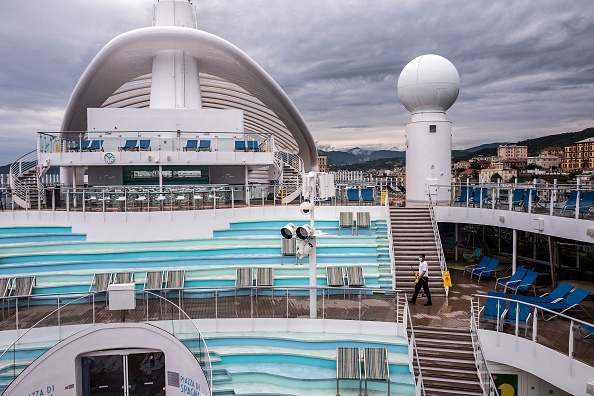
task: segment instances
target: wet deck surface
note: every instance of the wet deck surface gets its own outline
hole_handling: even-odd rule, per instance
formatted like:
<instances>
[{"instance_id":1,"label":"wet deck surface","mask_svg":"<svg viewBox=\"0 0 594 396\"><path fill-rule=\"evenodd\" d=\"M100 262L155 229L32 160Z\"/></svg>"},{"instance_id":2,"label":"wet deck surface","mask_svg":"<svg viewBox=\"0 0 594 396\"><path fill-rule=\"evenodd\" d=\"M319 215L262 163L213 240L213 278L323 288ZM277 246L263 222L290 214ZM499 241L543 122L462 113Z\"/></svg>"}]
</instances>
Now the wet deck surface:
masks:
<instances>
[{"instance_id":1,"label":"wet deck surface","mask_svg":"<svg viewBox=\"0 0 594 396\"><path fill-rule=\"evenodd\" d=\"M232 318L309 317L309 300L307 296L288 296L281 292L272 297L243 291L243 295L212 298L185 298L180 302L183 308L191 318ZM410 305L413 326L470 329L470 308L472 295L485 294L495 288L495 280L491 278L478 281L462 275L464 271L452 269L451 274L453 285L448 296L433 296L433 306L424 306L425 296L419 296L416 305ZM119 311L110 311L104 301L97 301L93 304L85 303L72 305L61 309L59 318L54 314L37 325L41 327L76 324L92 324L94 319L95 323L113 323L123 321L168 320L185 319L174 306L155 299L137 301L137 308L126 312L124 317ZM330 296L318 297L318 317L323 318L394 322L401 319L405 296L401 294L387 294L359 295L355 293L341 293L339 289ZM568 349L569 321L556 319L546 322L539 318L538 342L566 354ZM18 313L19 328L29 328L56 309L56 305L32 306L28 308L25 301L21 301ZM583 339L576 327L574 337L575 358L594 367L594 335L589 339ZM3 309L0 314L0 330L15 330L16 312L14 304L8 309ZM571 316L593 323L584 312L572 311ZM586 301L584 305L589 314L594 315L594 301ZM541 286L536 290L538 294L549 291L551 287ZM514 334L513 326L506 326L505 331ZM172 302L180 303L177 297L171 297ZM528 338L532 339L532 331L528 330Z\"/></svg>"}]
</instances>

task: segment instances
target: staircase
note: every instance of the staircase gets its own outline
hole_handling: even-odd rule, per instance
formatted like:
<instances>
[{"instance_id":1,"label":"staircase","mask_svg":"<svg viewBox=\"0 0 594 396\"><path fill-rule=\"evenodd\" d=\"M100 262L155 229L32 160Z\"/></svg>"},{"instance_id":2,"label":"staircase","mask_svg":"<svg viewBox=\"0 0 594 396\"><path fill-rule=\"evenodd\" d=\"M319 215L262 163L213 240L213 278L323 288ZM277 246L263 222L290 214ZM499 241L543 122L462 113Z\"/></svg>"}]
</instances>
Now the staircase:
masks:
<instances>
[{"instance_id":1,"label":"staircase","mask_svg":"<svg viewBox=\"0 0 594 396\"><path fill-rule=\"evenodd\" d=\"M10 179L12 194L12 198L15 203L25 209L34 209L45 205L44 189L41 180L49 168L47 164L38 167L37 155L37 151L35 150L26 154L10 165Z\"/></svg>"},{"instance_id":2,"label":"staircase","mask_svg":"<svg viewBox=\"0 0 594 396\"><path fill-rule=\"evenodd\" d=\"M304 168L302 159L296 155L280 151L276 151L275 154L275 163L278 169L281 170L281 176L279 180L281 189L280 188L275 192L276 196L282 200L282 203L289 203L296 199L301 193L301 177L304 172Z\"/></svg>"},{"instance_id":3,"label":"staircase","mask_svg":"<svg viewBox=\"0 0 594 396\"><path fill-rule=\"evenodd\" d=\"M428 207L398 207L390 209L391 228L392 232L396 289L404 290L411 296L414 289L414 272L418 272L419 254L425 254L429 269L429 284L432 295L444 295L444 289L441 276L441 271L436 242L431 219Z\"/></svg>"},{"instance_id":4,"label":"staircase","mask_svg":"<svg viewBox=\"0 0 594 396\"><path fill-rule=\"evenodd\" d=\"M426 396L438 396L459 395L482 396L483 394L478 375L470 333L469 329L431 328L415 327L414 331L419 362L422 371L423 381ZM415 357L414 367L416 377L418 375Z\"/></svg>"}]
</instances>

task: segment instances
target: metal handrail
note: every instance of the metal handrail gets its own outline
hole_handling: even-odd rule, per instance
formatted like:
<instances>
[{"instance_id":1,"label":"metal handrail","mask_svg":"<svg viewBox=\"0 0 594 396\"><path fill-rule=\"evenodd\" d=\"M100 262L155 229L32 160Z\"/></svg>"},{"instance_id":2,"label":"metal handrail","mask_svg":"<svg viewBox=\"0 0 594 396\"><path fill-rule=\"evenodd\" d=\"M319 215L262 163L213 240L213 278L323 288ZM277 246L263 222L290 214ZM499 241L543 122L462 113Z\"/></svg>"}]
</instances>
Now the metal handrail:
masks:
<instances>
[{"instance_id":1,"label":"metal handrail","mask_svg":"<svg viewBox=\"0 0 594 396\"><path fill-rule=\"evenodd\" d=\"M386 197L386 201L384 204L386 208L386 220L389 249L390 265L390 269L392 276L392 288L396 288L396 279L395 264L394 247L394 243L392 231L391 221L391 217L389 201L388 197Z\"/></svg>"},{"instance_id":2,"label":"metal handrail","mask_svg":"<svg viewBox=\"0 0 594 396\"><path fill-rule=\"evenodd\" d=\"M195 323L185 311L178 305L162 296L146 290L144 290L143 293L149 295L160 298L162 300L163 300L177 308L179 312L183 314L196 330L202 343L203 343L205 351L205 362L207 362L208 374L207 380L209 385L209 389L212 394L212 365L208 348L205 340ZM198 359L196 359L201 367L203 363ZM148 316L148 308L147 311L147 322L149 321ZM148 305L148 298L147 303Z\"/></svg>"},{"instance_id":3,"label":"metal handrail","mask_svg":"<svg viewBox=\"0 0 594 396\"><path fill-rule=\"evenodd\" d=\"M436 220L434 210L434 204L431 195L430 191L428 191L429 201L429 211L435 240L442 278L443 278L444 272L448 270L444 252L437 221ZM446 298L449 293L449 286L444 286L445 290ZM428 188L430 189L430 185Z\"/></svg>"},{"instance_id":4,"label":"metal handrail","mask_svg":"<svg viewBox=\"0 0 594 396\"><path fill-rule=\"evenodd\" d=\"M499 396L498 390L495 384L491 373L488 366L487 359L485 358L478 334L478 329L475 317L474 306L472 303L471 305L470 329L471 335L471 340L473 348L477 372L482 390L484 395ZM481 372L481 367L484 367L486 376L489 383L487 388Z\"/></svg>"},{"instance_id":5,"label":"metal handrail","mask_svg":"<svg viewBox=\"0 0 594 396\"><path fill-rule=\"evenodd\" d=\"M37 150L33 150L19 158L10 165L10 171L9 169L11 191L13 196L13 203L17 197L17 202L20 200L22 204L26 204L26 209L30 209L30 190L27 184L20 182L19 176L28 171L37 167L38 163ZM39 194L39 183L36 183L36 187Z\"/></svg>"},{"instance_id":6,"label":"metal handrail","mask_svg":"<svg viewBox=\"0 0 594 396\"><path fill-rule=\"evenodd\" d=\"M414 371L412 367L413 361L412 354L414 353L415 358L416 358L418 374L416 386L416 395L421 395L425 396L425 391L419 357L418 356L418 352L416 344L416 340L412 323L412 319L409 308L408 299L409 298L405 298L405 305L406 317L410 325L410 332L409 359L410 369L414 376Z\"/></svg>"}]
</instances>

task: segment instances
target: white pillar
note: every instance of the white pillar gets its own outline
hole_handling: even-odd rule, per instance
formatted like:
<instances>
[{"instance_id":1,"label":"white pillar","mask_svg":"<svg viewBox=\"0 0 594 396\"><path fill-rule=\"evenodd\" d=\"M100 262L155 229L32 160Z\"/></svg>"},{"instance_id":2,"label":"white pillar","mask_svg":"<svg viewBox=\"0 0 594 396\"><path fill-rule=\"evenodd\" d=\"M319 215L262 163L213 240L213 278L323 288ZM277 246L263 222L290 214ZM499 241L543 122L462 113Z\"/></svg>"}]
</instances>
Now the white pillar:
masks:
<instances>
[{"instance_id":1,"label":"white pillar","mask_svg":"<svg viewBox=\"0 0 594 396\"><path fill-rule=\"evenodd\" d=\"M512 274L516 272L517 264L516 266L517 260L517 230L513 228L512 233Z\"/></svg>"}]
</instances>

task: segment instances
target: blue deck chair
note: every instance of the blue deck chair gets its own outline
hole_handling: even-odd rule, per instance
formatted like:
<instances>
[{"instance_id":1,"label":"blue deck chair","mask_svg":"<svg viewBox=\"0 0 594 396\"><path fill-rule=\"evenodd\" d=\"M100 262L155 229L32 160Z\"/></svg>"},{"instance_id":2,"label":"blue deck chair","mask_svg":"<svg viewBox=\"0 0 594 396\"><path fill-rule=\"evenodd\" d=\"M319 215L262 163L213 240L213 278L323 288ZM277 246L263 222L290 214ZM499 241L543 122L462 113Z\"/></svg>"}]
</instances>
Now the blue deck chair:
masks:
<instances>
[{"instance_id":1,"label":"blue deck chair","mask_svg":"<svg viewBox=\"0 0 594 396\"><path fill-rule=\"evenodd\" d=\"M523 210L527 211L530 201L531 199L532 209L538 202L539 198L535 189L526 189L523 197L519 205L522 209Z\"/></svg>"},{"instance_id":2,"label":"blue deck chair","mask_svg":"<svg viewBox=\"0 0 594 396\"><path fill-rule=\"evenodd\" d=\"M235 141L234 150L237 151L246 151L247 148L246 143L245 141L241 140L239 141Z\"/></svg>"},{"instance_id":3,"label":"blue deck chair","mask_svg":"<svg viewBox=\"0 0 594 396\"><path fill-rule=\"evenodd\" d=\"M518 267L515 272L512 276L499 278L496 279L495 290L497 289L497 285L502 285L504 288L503 292L506 293L507 287L511 285L515 285L519 284L526 274L527 273L527 269L523 267Z\"/></svg>"},{"instance_id":4,"label":"blue deck chair","mask_svg":"<svg viewBox=\"0 0 594 396\"><path fill-rule=\"evenodd\" d=\"M480 270L482 271L488 264L491 259L491 258L487 256L483 256L479 263L473 265L469 265L464 268L463 277L466 272L470 272L472 277L472 271L476 269L476 270Z\"/></svg>"},{"instance_id":5,"label":"blue deck chair","mask_svg":"<svg viewBox=\"0 0 594 396\"><path fill-rule=\"evenodd\" d=\"M522 297L524 301L534 304L545 303L552 303L557 302L561 300L574 288L572 285L565 283L561 283L554 289L550 293L546 293L542 295L537 297L525 296Z\"/></svg>"},{"instance_id":6,"label":"blue deck chair","mask_svg":"<svg viewBox=\"0 0 594 396\"><path fill-rule=\"evenodd\" d=\"M528 291L531 287L536 297L536 293L534 285L538 275L538 272L530 270L528 270L525 275L520 282L516 284L512 284L507 286L510 290L514 290L514 294L517 294L518 291Z\"/></svg>"},{"instance_id":7,"label":"blue deck chair","mask_svg":"<svg viewBox=\"0 0 594 396\"><path fill-rule=\"evenodd\" d=\"M151 147L150 140L148 139L141 139L139 142L139 150L142 151L151 151Z\"/></svg>"},{"instance_id":8,"label":"blue deck chair","mask_svg":"<svg viewBox=\"0 0 594 396\"><path fill-rule=\"evenodd\" d=\"M554 311L558 311L558 314L553 315L547 319L544 319L547 321L553 318L559 314L575 308L582 308L586 314L591 317L591 315L580 305L584 300L590 293L590 291L582 288L576 288L575 290L562 300L558 302L554 303L538 303L537 305L544 308ZM543 313L543 319L544 317L544 311Z\"/></svg>"},{"instance_id":9,"label":"blue deck chair","mask_svg":"<svg viewBox=\"0 0 594 396\"><path fill-rule=\"evenodd\" d=\"M252 151L256 152L259 151L259 146L258 141L254 140L250 140L248 141L247 142L247 148L246 146L247 151Z\"/></svg>"},{"instance_id":10,"label":"blue deck chair","mask_svg":"<svg viewBox=\"0 0 594 396\"><path fill-rule=\"evenodd\" d=\"M512 209L516 207L520 207L522 201L525 194L525 190L523 189L514 189L511 199Z\"/></svg>"},{"instance_id":11,"label":"blue deck chair","mask_svg":"<svg viewBox=\"0 0 594 396\"><path fill-rule=\"evenodd\" d=\"M186 141L186 146L182 149L185 151L197 151L198 149L198 140L194 139Z\"/></svg>"},{"instance_id":12,"label":"blue deck chair","mask_svg":"<svg viewBox=\"0 0 594 396\"><path fill-rule=\"evenodd\" d=\"M101 151L103 148L103 144L104 140L93 140L89 146L88 149L90 151Z\"/></svg>"},{"instance_id":13,"label":"blue deck chair","mask_svg":"<svg viewBox=\"0 0 594 396\"><path fill-rule=\"evenodd\" d=\"M506 294L498 292L489 291L486 299L485 306L480 308L479 315L479 320L484 320L494 322L496 322L499 327L502 320L502 316L504 312L506 307L507 301L496 298L488 298L493 297L507 298Z\"/></svg>"},{"instance_id":14,"label":"blue deck chair","mask_svg":"<svg viewBox=\"0 0 594 396\"><path fill-rule=\"evenodd\" d=\"M585 339L592 337L593 339L594 337L594 326L586 325L582 325L578 327L581 337Z\"/></svg>"},{"instance_id":15,"label":"blue deck chair","mask_svg":"<svg viewBox=\"0 0 594 396\"><path fill-rule=\"evenodd\" d=\"M374 203L373 189L371 188L364 188L362 189L361 190L361 199L363 203Z\"/></svg>"},{"instance_id":16,"label":"blue deck chair","mask_svg":"<svg viewBox=\"0 0 594 396\"><path fill-rule=\"evenodd\" d=\"M211 141L209 140L200 140L199 146L198 149L200 151L211 151Z\"/></svg>"},{"instance_id":17,"label":"blue deck chair","mask_svg":"<svg viewBox=\"0 0 594 396\"><path fill-rule=\"evenodd\" d=\"M570 211L574 211L576 207L577 199L577 191L571 191L570 195L569 196L562 209L562 212L563 216L566 210Z\"/></svg>"},{"instance_id":18,"label":"blue deck chair","mask_svg":"<svg viewBox=\"0 0 594 396\"><path fill-rule=\"evenodd\" d=\"M81 140L79 145L79 142L75 142L75 144L72 149L72 150L77 151L83 151L88 150L89 146L90 146L91 142L90 140Z\"/></svg>"},{"instance_id":19,"label":"blue deck chair","mask_svg":"<svg viewBox=\"0 0 594 396\"><path fill-rule=\"evenodd\" d=\"M475 187L474 190L472 201L473 204L480 205L481 201L484 204L487 200L488 189L485 187Z\"/></svg>"},{"instance_id":20,"label":"blue deck chair","mask_svg":"<svg viewBox=\"0 0 594 396\"><path fill-rule=\"evenodd\" d=\"M133 139L128 139L127 141L126 139L125 145L119 148L121 152L122 151L132 151L136 150L137 144L137 140Z\"/></svg>"},{"instance_id":21,"label":"blue deck chair","mask_svg":"<svg viewBox=\"0 0 594 396\"><path fill-rule=\"evenodd\" d=\"M586 191L588 192L583 192L580 201L579 206L580 214L587 213L588 213L590 208L594 203L594 191Z\"/></svg>"},{"instance_id":22,"label":"blue deck chair","mask_svg":"<svg viewBox=\"0 0 594 396\"><path fill-rule=\"evenodd\" d=\"M476 248L475 248L471 254L463 254L463 257L467 262L472 263L476 262L478 259L482 254L482 249L478 247Z\"/></svg>"},{"instance_id":23,"label":"blue deck chair","mask_svg":"<svg viewBox=\"0 0 594 396\"><path fill-rule=\"evenodd\" d=\"M472 202L473 198L474 190L472 187L463 186L462 185L460 194L456 200L455 203L463 203Z\"/></svg>"},{"instance_id":24,"label":"blue deck chair","mask_svg":"<svg viewBox=\"0 0 594 396\"><path fill-rule=\"evenodd\" d=\"M359 189L355 188L351 188L347 189L347 199L348 203L358 203L360 202Z\"/></svg>"},{"instance_id":25,"label":"blue deck chair","mask_svg":"<svg viewBox=\"0 0 594 396\"><path fill-rule=\"evenodd\" d=\"M532 315L532 310L530 306L522 303L523 299L522 296L512 296L510 301L509 306L504 312L502 316L503 317L502 326L506 324L510 324L515 326L517 320L519 326L523 326L525 329L524 335L527 336L527 333L530 319Z\"/></svg>"},{"instance_id":26,"label":"blue deck chair","mask_svg":"<svg viewBox=\"0 0 594 396\"><path fill-rule=\"evenodd\" d=\"M493 258L491 258L489 262L485 268L481 270L477 269L474 269L471 273L471 278L472 280L472 275L478 275L478 281L480 282L481 277L484 276L492 276L496 275L496 268L499 264L499 259Z\"/></svg>"}]
</instances>

